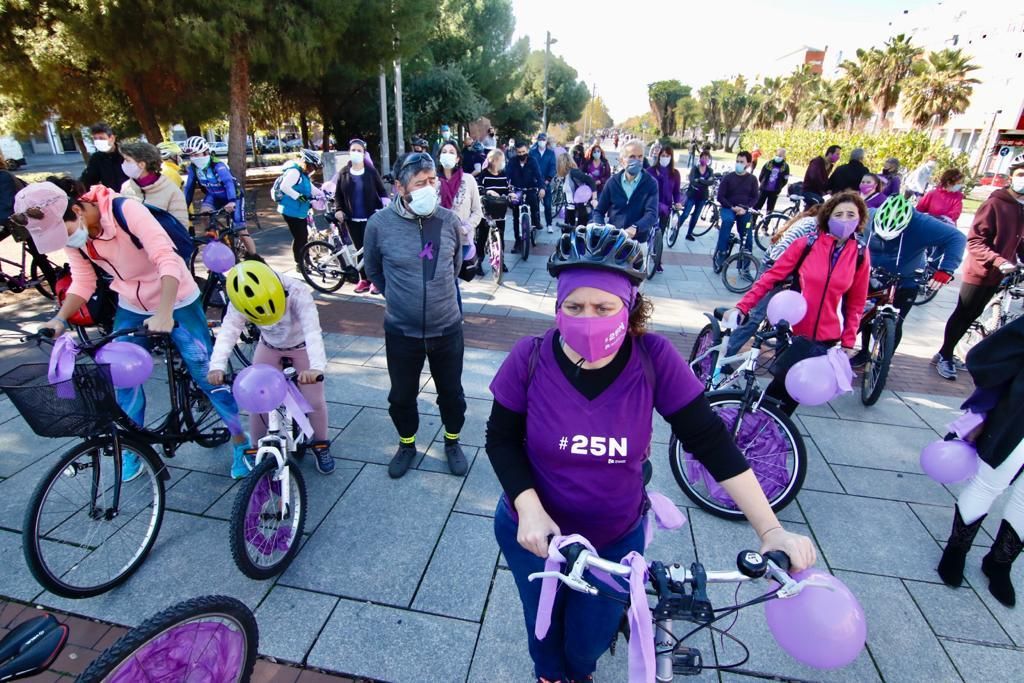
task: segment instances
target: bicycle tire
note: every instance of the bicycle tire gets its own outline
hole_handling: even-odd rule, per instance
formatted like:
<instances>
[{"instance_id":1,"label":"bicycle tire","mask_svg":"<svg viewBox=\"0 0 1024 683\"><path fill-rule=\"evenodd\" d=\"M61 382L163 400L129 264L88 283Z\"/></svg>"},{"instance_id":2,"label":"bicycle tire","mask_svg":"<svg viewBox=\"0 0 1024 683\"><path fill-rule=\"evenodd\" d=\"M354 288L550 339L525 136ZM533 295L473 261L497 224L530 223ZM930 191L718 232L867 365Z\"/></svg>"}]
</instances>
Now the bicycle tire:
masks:
<instances>
[{"instance_id":1,"label":"bicycle tire","mask_svg":"<svg viewBox=\"0 0 1024 683\"><path fill-rule=\"evenodd\" d=\"M754 233L754 239L758 246L763 252L767 252L771 247L771 242L774 235L789 218L787 214L780 212L771 212L758 224L757 229Z\"/></svg>"},{"instance_id":2,"label":"bicycle tire","mask_svg":"<svg viewBox=\"0 0 1024 683\"><path fill-rule=\"evenodd\" d=\"M37 262L33 260L30 267L30 276L31 280L36 281L35 289L45 298L49 300L54 300L54 294L52 286L41 272ZM50 261L51 272L55 272L59 269ZM40 257L46 259L45 255Z\"/></svg>"},{"instance_id":3,"label":"bicycle tire","mask_svg":"<svg viewBox=\"0 0 1024 683\"><path fill-rule=\"evenodd\" d=\"M674 248L679 236L680 229L679 212L675 212L673 221L671 222L666 239L669 248Z\"/></svg>"},{"instance_id":4,"label":"bicycle tire","mask_svg":"<svg viewBox=\"0 0 1024 683\"><path fill-rule=\"evenodd\" d=\"M958 343L955 348L954 355L961 359L966 359L968 352L978 343L992 334L984 325L976 320L970 326L967 332ZM982 318L988 317L983 314Z\"/></svg>"},{"instance_id":5,"label":"bicycle tire","mask_svg":"<svg viewBox=\"0 0 1024 683\"><path fill-rule=\"evenodd\" d=\"M795 424L772 399L764 399L756 410L746 412L745 417L757 414L765 426L757 430L757 421L751 423L756 432L750 440L742 431L736 440L740 450L744 452L763 489L767 484L778 491L765 492L773 510L777 512L785 508L800 492L806 476L807 462L806 447ZM710 488L709 476L700 464L688 457L675 435L670 438L669 452L672 471L677 483L690 500L707 512L722 519L743 520L744 516L723 490ZM768 425L777 428L773 438L784 439L791 451L792 464L787 461L785 482L772 475L778 474L778 468L765 460L778 454L770 453L764 459L758 454L751 454L748 449L758 444L753 440L763 436ZM733 411L738 414L743 404L744 391L731 389L708 393L708 399L714 412L724 415L723 419L731 432L735 421ZM761 444L770 439L770 435L761 440Z\"/></svg>"},{"instance_id":6,"label":"bicycle tire","mask_svg":"<svg viewBox=\"0 0 1024 683\"><path fill-rule=\"evenodd\" d=\"M916 306L924 305L932 301L938 295L938 289L933 289L929 287L927 283L923 283L918 287L918 291L915 297L914 304Z\"/></svg>"},{"instance_id":7,"label":"bicycle tire","mask_svg":"<svg viewBox=\"0 0 1024 683\"><path fill-rule=\"evenodd\" d=\"M504 274L504 247L501 236L496 229L489 231L488 244L489 257L488 262L492 271L491 276L496 285L501 285Z\"/></svg>"},{"instance_id":8,"label":"bicycle tire","mask_svg":"<svg viewBox=\"0 0 1024 683\"><path fill-rule=\"evenodd\" d=\"M715 337L713 326L709 323L699 332L695 341L688 361L698 379L702 381L706 389L708 389L718 360L718 351L712 351L700 363L695 369L692 364L697 358L722 341Z\"/></svg>"},{"instance_id":9,"label":"bicycle tire","mask_svg":"<svg viewBox=\"0 0 1024 683\"><path fill-rule=\"evenodd\" d=\"M269 496L258 506L263 507L273 499L272 481L277 467L277 460L268 456L244 479L233 505L230 523L230 545L232 556L238 569L248 577L257 580L264 580L280 574L287 568L299 550L305 523L307 499L304 478L298 466L289 460L284 465L289 468L296 494L292 502L292 514L298 511L297 518L290 530L290 543L281 558L268 566L257 565L249 555L248 535L258 534L261 539L267 538L251 526L252 518L251 505L255 496ZM276 535L272 544L277 545Z\"/></svg>"},{"instance_id":10,"label":"bicycle tire","mask_svg":"<svg viewBox=\"0 0 1024 683\"><path fill-rule=\"evenodd\" d=\"M528 258L530 252L533 235L531 220L528 214L524 213L521 217L520 235L522 236L521 242L522 246L521 253L521 260L525 262Z\"/></svg>"},{"instance_id":11,"label":"bicycle tire","mask_svg":"<svg viewBox=\"0 0 1024 683\"><path fill-rule=\"evenodd\" d=\"M872 326L872 337L873 344L870 357L863 369L861 380L861 401L863 405L868 406L874 405L879 399L884 388L894 352L896 323L890 316L878 316Z\"/></svg>"},{"instance_id":12,"label":"bicycle tire","mask_svg":"<svg viewBox=\"0 0 1024 683\"><path fill-rule=\"evenodd\" d=\"M334 254L334 247L328 242L321 240L307 242L300 253L299 263L302 276L309 285L318 291L325 293L333 293L342 287L345 281L345 270L338 254ZM327 277L337 277L336 282L328 283Z\"/></svg>"},{"instance_id":13,"label":"bicycle tire","mask_svg":"<svg viewBox=\"0 0 1024 683\"><path fill-rule=\"evenodd\" d=\"M708 201L701 210L700 216L692 232L695 237L699 237L706 234L718 224L718 211L716 205ZM699 224L702 219L704 221L704 225Z\"/></svg>"},{"instance_id":14,"label":"bicycle tire","mask_svg":"<svg viewBox=\"0 0 1024 683\"><path fill-rule=\"evenodd\" d=\"M244 329L232 351L232 356L238 364L240 368L249 367L252 363L252 359L260 338L260 332L258 327L251 323L247 322Z\"/></svg>"},{"instance_id":15,"label":"bicycle tire","mask_svg":"<svg viewBox=\"0 0 1024 683\"><path fill-rule=\"evenodd\" d=\"M194 598L177 604L153 616L124 635L97 657L76 680L80 683L115 683L132 680L150 680L146 675L145 662L151 660L165 668L158 680L179 683L194 679L188 676L189 670L179 672L178 678L166 678L166 667L175 646L180 653L182 639L203 645L204 651L197 656L191 648L184 663L188 667L195 665L204 667L202 680L212 683L241 683L249 680L252 676L259 645L258 624L251 610L235 598L214 595ZM203 618L225 620L234 625L234 631L240 634L243 644L238 664L228 661L219 648L211 652L216 662L198 662L208 647L212 637L229 631L211 633L207 630L203 638L183 630ZM204 668L211 664L225 666L229 670L221 671L219 676ZM176 633L180 635L178 639L170 637Z\"/></svg>"},{"instance_id":16,"label":"bicycle tire","mask_svg":"<svg viewBox=\"0 0 1024 683\"><path fill-rule=\"evenodd\" d=\"M760 274L761 267L760 261L749 253L743 251L730 255L723 263L721 269L721 279L723 284L731 293L743 293L749 291ZM730 277L730 270L734 270L735 274Z\"/></svg>"},{"instance_id":17,"label":"bicycle tire","mask_svg":"<svg viewBox=\"0 0 1024 683\"><path fill-rule=\"evenodd\" d=\"M23 553L30 572L40 585L50 592L63 597L78 599L100 595L125 582L144 562L159 533L165 508L164 465L149 446L137 442L127 437L121 437L122 450L130 450L139 456L152 473L151 482L154 504L147 535L131 560L123 564L119 572L112 578L94 585L74 586L65 579L69 573L81 569L86 572L97 562L89 559L94 552L84 556L82 561L68 563L68 557L62 557L62 565L72 565L62 572L56 572L49 566L42 550L45 533L41 531L43 508L49 493L65 476L65 471L73 468L76 460L85 454L112 446L112 436L105 439L79 443L64 454L39 482L29 501L23 521ZM112 519L92 520L98 523L111 522L115 519L127 519L126 523L116 529L103 543L117 536L128 524L133 523L135 515L122 514ZM73 536L79 547L92 540L93 527L88 538L83 538L69 529L62 533L66 536ZM106 456L98 452L93 458L96 469L96 462L101 463L92 476L101 477ZM53 527L50 531L57 531L60 527L72 522L72 517L82 508L76 508L75 513ZM136 480L122 488L122 506L125 502L126 491ZM68 548L75 546L58 537L53 542L60 542ZM66 476L70 480L78 476L76 472ZM110 472L114 472L111 460Z\"/></svg>"}]
</instances>

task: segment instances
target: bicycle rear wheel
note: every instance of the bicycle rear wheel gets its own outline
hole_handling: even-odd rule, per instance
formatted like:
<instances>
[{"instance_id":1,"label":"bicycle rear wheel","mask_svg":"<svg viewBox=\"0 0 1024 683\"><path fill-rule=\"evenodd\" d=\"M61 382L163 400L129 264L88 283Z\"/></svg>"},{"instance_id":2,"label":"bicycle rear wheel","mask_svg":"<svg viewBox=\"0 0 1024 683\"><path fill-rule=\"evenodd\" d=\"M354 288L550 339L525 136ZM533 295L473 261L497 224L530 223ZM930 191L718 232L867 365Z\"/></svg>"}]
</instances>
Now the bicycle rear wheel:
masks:
<instances>
[{"instance_id":1,"label":"bicycle rear wheel","mask_svg":"<svg viewBox=\"0 0 1024 683\"><path fill-rule=\"evenodd\" d=\"M237 364L239 368L247 367L252 364L252 360L255 350L260 338L260 332L258 327L251 323L247 323L232 351L232 363Z\"/></svg>"},{"instance_id":2,"label":"bicycle rear wheel","mask_svg":"<svg viewBox=\"0 0 1024 683\"><path fill-rule=\"evenodd\" d=\"M182 602L157 614L123 636L97 658L78 678L79 683L128 683L136 681L165 681L169 683L186 683L192 681L203 681L207 683L239 683L250 680L258 652L258 627L254 615L244 604L234 598L223 596L204 596Z\"/></svg>"},{"instance_id":3,"label":"bicycle rear wheel","mask_svg":"<svg viewBox=\"0 0 1024 683\"><path fill-rule=\"evenodd\" d=\"M702 236L718 225L719 219L718 206L709 201L703 207L700 214L700 219L695 226L692 232L694 236L698 237Z\"/></svg>"},{"instance_id":4,"label":"bicycle rear wheel","mask_svg":"<svg viewBox=\"0 0 1024 683\"><path fill-rule=\"evenodd\" d=\"M735 442L744 454L772 507L776 512L787 506L798 494L806 475L807 459L805 445L795 425L777 404L767 399L755 410L744 407L744 392L736 389L709 393L708 398L712 408L735 436ZM718 485L708 471L688 453L674 435L670 439L669 451L672 470L678 484L685 494L697 505L711 514L721 518L739 520L745 517L725 490ZM738 418L741 423L736 427Z\"/></svg>"},{"instance_id":5,"label":"bicycle rear wheel","mask_svg":"<svg viewBox=\"0 0 1024 683\"><path fill-rule=\"evenodd\" d=\"M284 463L290 474L290 509L283 509L282 484L279 478L276 459L267 456L244 481L234 502L230 526L230 543L232 555L240 571L252 579L261 580L275 576L284 571L294 558L299 549L305 522L306 502L306 490L303 477L298 467L290 461Z\"/></svg>"},{"instance_id":6,"label":"bicycle rear wheel","mask_svg":"<svg viewBox=\"0 0 1024 683\"><path fill-rule=\"evenodd\" d=\"M718 360L718 351L708 351L721 342L721 338L716 338L712 324L707 324L698 334L690 355L689 361L696 376L708 389ZM694 366L694 362L700 357L701 361Z\"/></svg>"},{"instance_id":7,"label":"bicycle rear wheel","mask_svg":"<svg viewBox=\"0 0 1024 683\"><path fill-rule=\"evenodd\" d=\"M760 261L747 252L740 251L727 258L722 267L721 276L724 286L733 293L743 293L749 290L760 274Z\"/></svg>"},{"instance_id":8,"label":"bicycle rear wheel","mask_svg":"<svg viewBox=\"0 0 1024 683\"><path fill-rule=\"evenodd\" d=\"M872 343L869 359L863 370L861 378L861 400L864 405L869 406L874 405L880 397L885 385L895 347L895 331L896 323L892 318L885 316L878 316L873 323L871 339Z\"/></svg>"},{"instance_id":9,"label":"bicycle rear wheel","mask_svg":"<svg viewBox=\"0 0 1024 683\"><path fill-rule=\"evenodd\" d=\"M54 300L53 286L46 278L39 266L37 261L33 260L30 269L30 278L37 283L34 288L47 299ZM59 268L50 261L51 272L55 273ZM40 258L45 259L45 256L40 256Z\"/></svg>"},{"instance_id":10,"label":"bicycle rear wheel","mask_svg":"<svg viewBox=\"0 0 1024 683\"><path fill-rule=\"evenodd\" d=\"M304 246L300 256L300 267L303 277L310 286L319 291L326 293L332 293L341 288L346 279L344 265L331 244L325 241L318 240L309 242Z\"/></svg>"},{"instance_id":11,"label":"bicycle rear wheel","mask_svg":"<svg viewBox=\"0 0 1024 683\"><path fill-rule=\"evenodd\" d=\"M754 233L754 239L758 246L762 251L766 252L770 249L772 238L775 234L785 223L790 218L787 214L780 212L772 212L763 218L763 220L758 224L757 229Z\"/></svg>"},{"instance_id":12,"label":"bicycle rear wheel","mask_svg":"<svg viewBox=\"0 0 1024 683\"><path fill-rule=\"evenodd\" d=\"M115 456L113 437L78 444L61 457L39 483L29 502L24 521L23 551L29 569L40 585L54 594L71 598L85 598L101 594L124 582L141 566L156 539L163 517L165 501L163 464L150 448L126 438L121 438L122 452L130 451L138 457L142 473L135 479L120 485L120 500L116 510L113 506L115 480Z\"/></svg>"},{"instance_id":13,"label":"bicycle rear wheel","mask_svg":"<svg viewBox=\"0 0 1024 683\"><path fill-rule=\"evenodd\" d=\"M955 356L961 360L966 359L967 354L975 345L992 333L980 322L974 321L969 328L967 332L955 348ZM985 319L989 317L984 315L980 318Z\"/></svg>"}]
</instances>

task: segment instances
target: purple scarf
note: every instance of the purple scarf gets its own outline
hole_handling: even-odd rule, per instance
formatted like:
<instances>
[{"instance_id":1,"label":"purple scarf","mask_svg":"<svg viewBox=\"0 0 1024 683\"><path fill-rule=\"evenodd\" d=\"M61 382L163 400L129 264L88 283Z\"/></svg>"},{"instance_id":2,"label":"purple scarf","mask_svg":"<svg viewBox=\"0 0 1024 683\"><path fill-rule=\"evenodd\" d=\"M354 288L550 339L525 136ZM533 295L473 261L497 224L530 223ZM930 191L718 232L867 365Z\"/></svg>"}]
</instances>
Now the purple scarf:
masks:
<instances>
[{"instance_id":1,"label":"purple scarf","mask_svg":"<svg viewBox=\"0 0 1024 683\"><path fill-rule=\"evenodd\" d=\"M463 172L462 169L457 167L453 172L450 178L446 178L443 173L438 176L440 183L440 198L441 206L447 209L452 209L455 198L457 195L461 184Z\"/></svg>"}]
</instances>

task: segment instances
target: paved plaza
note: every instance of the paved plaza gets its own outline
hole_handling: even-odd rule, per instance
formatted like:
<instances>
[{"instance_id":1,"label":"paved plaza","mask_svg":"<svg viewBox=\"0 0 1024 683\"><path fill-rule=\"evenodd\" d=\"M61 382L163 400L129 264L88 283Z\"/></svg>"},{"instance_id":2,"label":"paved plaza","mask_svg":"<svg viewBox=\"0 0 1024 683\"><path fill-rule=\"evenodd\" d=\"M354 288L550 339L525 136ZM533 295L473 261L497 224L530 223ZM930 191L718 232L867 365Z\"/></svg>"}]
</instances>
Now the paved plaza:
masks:
<instances>
[{"instance_id":1,"label":"paved plaza","mask_svg":"<svg viewBox=\"0 0 1024 683\"><path fill-rule=\"evenodd\" d=\"M464 381L469 413L462 438L472 468L464 479L447 474L433 383L424 373L420 397L419 462L402 480L389 480L385 468L398 442L387 413L388 379L383 350L382 299L365 295L317 295L329 358L326 383L336 470L332 477L318 475L309 457L303 463L309 502L305 544L291 567L276 580L251 581L238 572L228 550L228 517L238 487L228 476L230 451L186 446L168 464L171 471L163 529L147 561L128 583L100 597L75 601L44 593L24 566L20 535L26 503L38 479L71 442L36 438L5 398L0 402L0 551L5 559L0 596L118 625L132 626L178 600L216 592L237 597L257 612L261 654L279 661L357 678L403 683L464 681L514 683L533 681L518 595L493 538L492 517L501 489L482 446L491 399L487 386L515 339L553 325L555 284L544 268L549 247L541 246L527 263L512 257L506 282L498 288L489 279L463 285L467 342ZM928 682L1018 680L1024 667L1024 610L1006 609L988 595L979 565L1001 516L990 514L968 559L967 584L957 591L941 585L934 569L949 527L957 486L941 486L921 474L917 460L922 446L941 436L971 384L965 375L956 384L938 379L928 363L956 297L951 287L930 304L912 312L887 391L876 407L864 408L854 394L796 414L810 454L809 472L801 494L780 515L790 530L811 534L819 550L820 565L839 576L860 599L868 618L868 648L851 667L826 673L803 667L780 650L769 635L760 606L743 611L730 633L750 647L750 659L735 673L704 672L701 680L744 681L753 676L784 680ZM681 240L665 259L665 271L644 287L656 302L655 327L687 351L706 311L736 302L708 267L715 232L693 243ZM703 562L708 568L731 569L738 551L756 546L757 539L747 525L722 521L694 508L675 483L668 464L668 425L655 419L653 489L667 495L690 519L680 531L659 533L647 554L652 559ZM268 225L256 238L261 252L283 271L290 267L287 231ZM0 310L5 329L40 321L45 311L35 299L23 299ZM694 640L708 662L733 663L743 656L734 642L702 635ZM616 656L605 656L594 679L602 683L627 681L626 647L621 643ZM40 350L0 346L1 365L44 360ZM148 391L152 418L167 399L154 378ZM711 598L720 607L734 600L734 589L713 589ZM1013 571L1018 586L1024 586L1024 562ZM754 597L759 587L746 587L739 597ZM68 659L54 669L73 673Z\"/></svg>"}]
</instances>

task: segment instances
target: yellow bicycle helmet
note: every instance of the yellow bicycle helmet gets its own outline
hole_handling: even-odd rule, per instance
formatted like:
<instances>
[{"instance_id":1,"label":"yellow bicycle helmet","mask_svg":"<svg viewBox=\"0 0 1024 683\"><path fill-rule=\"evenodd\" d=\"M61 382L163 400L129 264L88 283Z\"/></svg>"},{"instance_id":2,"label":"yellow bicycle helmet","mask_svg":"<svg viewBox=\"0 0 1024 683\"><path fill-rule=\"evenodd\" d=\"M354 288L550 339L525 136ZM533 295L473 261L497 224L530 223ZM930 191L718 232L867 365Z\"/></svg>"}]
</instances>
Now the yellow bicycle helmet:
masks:
<instances>
[{"instance_id":1,"label":"yellow bicycle helmet","mask_svg":"<svg viewBox=\"0 0 1024 683\"><path fill-rule=\"evenodd\" d=\"M249 321L259 326L269 326L279 321L284 315L286 303L284 288L278 275L267 265L256 260L247 260L239 263L230 269L226 275L226 288L228 297L232 305Z\"/></svg>"}]
</instances>

